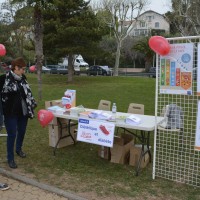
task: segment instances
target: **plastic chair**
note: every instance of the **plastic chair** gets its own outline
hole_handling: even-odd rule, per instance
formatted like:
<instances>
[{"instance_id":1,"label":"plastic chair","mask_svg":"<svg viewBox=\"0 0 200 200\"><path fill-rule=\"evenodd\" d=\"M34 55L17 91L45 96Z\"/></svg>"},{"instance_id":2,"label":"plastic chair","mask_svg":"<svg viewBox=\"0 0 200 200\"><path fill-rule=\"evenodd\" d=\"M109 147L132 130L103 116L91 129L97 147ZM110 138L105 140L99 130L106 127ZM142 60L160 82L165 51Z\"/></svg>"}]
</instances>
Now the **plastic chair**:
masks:
<instances>
[{"instance_id":1,"label":"plastic chair","mask_svg":"<svg viewBox=\"0 0 200 200\"><path fill-rule=\"evenodd\" d=\"M144 105L142 104L130 103L128 109L127 113L138 114L144 114Z\"/></svg>"},{"instance_id":2,"label":"plastic chair","mask_svg":"<svg viewBox=\"0 0 200 200\"><path fill-rule=\"evenodd\" d=\"M140 114L144 115L144 105L142 104L130 103L128 109L127 113L136 114ZM135 135L137 135L138 131L136 129L135 131ZM117 127L117 135L119 130ZM124 134L126 132L124 128Z\"/></svg>"},{"instance_id":3,"label":"plastic chair","mask_svg":"<svg viewBox=\"0 0 200 200\"><path fill-rule=\"evenodd\" d=\"M100 100L98 107L98 110L103 110L110 111L111 109L111 101L105 100Z\"/></svg>"}]
</instances>

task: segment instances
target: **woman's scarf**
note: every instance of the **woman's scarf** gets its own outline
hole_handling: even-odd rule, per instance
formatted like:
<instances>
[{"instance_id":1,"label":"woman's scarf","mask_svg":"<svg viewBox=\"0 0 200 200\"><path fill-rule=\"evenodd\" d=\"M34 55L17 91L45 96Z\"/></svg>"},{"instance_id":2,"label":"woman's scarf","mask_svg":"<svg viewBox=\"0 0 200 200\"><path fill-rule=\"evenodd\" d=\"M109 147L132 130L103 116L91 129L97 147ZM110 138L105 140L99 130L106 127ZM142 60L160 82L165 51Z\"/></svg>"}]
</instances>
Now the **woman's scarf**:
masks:
<instances>
[{"instance_id":1,"label":"woman's scarf","mask_svg":"<svg viewBox=\"0 0 200 200\"><path fill-rule=\"evenodd\" d=\"M34 113L33 109L36 108L37 104L34 98L33 97L31 90L28 83L25 78L24 76L19 76L11 71L9 72L7 72L6 75L5 82L2 91L2 102L6 102L8 98L8 94L11 92L19 92L21 96L21 98L23 98L20 92L20 90L16 81L20 81L20 87L22 87L24 91L25 96L25 100L27 107L28 117L32 118L34 117Z\"/></svg>"}]
</instances>

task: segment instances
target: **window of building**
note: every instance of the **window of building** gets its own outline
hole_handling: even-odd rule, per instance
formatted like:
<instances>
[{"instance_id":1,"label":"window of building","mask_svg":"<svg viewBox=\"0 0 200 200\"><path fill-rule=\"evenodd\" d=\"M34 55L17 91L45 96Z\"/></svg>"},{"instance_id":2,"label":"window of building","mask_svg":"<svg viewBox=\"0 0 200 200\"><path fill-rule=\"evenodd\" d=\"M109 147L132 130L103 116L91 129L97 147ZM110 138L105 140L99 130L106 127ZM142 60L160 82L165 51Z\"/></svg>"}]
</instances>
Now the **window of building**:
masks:
<instances>
[{"instance_id":1,"label":"window of building","mask_svg":"<svg viewBox=\"0 0 200 200\"><path fill-rule=\"evenodd\" d=\"M148 22L151 22L152 20L152 16L147 16Z\"/></svg>"},{"instance_id":2,"label":"window of building","mask_svg":"<svg viewBox=\"0 0 200 200\"><path fill-rule=\"evenodd\" d=\"M155 22L155 28L159 28L159 22Z\"/></svg>"},{"instance_id":3,"label":"window of building","mask_svg":"<svg viewBox=\"0 0 200 200\"><path fill-rule=\"evenodd\" d=\"M145 27L145 22L143 21L140 22L140 27Z\"/></svg>"}]
</instances>

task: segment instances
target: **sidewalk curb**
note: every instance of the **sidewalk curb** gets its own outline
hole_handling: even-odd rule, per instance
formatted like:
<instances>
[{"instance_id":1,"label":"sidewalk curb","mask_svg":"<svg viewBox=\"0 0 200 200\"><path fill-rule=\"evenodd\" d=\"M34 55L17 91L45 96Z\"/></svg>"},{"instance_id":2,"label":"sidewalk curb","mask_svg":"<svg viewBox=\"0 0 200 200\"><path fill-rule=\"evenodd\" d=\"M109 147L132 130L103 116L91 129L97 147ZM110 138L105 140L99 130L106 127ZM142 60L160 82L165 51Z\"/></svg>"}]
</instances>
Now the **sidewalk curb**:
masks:
<instances>
[{"instance_id":1,"label":"sidewalk curb","mask_svg":"<svg viewBox=\"0 0 200 200\"><path fill-rule=\"evenodd\" d=\"M34 180L21 175L17 174L14 173L1 168L0 169L0 174L5 175L16 180L26 183L44 190L67 198L70 200L88 200L86 199L73 194L57 188L49 185L43 184L45 183L40 183Z\"/></svg>"}]
</instances>

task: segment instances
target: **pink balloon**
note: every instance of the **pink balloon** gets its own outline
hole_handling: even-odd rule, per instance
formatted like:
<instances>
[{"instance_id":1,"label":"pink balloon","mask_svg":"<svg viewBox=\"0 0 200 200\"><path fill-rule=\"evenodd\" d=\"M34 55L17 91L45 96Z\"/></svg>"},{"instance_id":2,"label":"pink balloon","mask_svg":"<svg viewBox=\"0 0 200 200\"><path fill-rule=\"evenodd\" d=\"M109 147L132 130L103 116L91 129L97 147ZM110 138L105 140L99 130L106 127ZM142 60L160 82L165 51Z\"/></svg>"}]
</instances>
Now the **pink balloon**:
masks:
<instances>
[{"instance_id":1,"label":"pink balloon","mask_svg":"<svg viewBox=\"0 0 200 200\"><path fill-rule=\"evenodd\" d=\"M0 44L0 56L4 56L6 54L6 50L4 45L2 44Z\"/></svg>"},{"instance_id":2,"label":"pink balloon","mask_svg":"<svg viewBox=\"0 0 200 200\"><path fill-rule=\"evenodd\" d=\"M38 119L41 125L44 127L47 125L53 120L54 116L52 112L45 110L41 109L43 110L39 110L38 115Z\"/></svg>"},{"instance_id":3,"label":"pink balloon","mask_svg":"<svg viewBox=\"0 0 200 200\"><path fill-rule=\"evenodd\" d=\"M34 65L29 67L30 72L35 72L36 71L36 67Z\"/></svg>"},{"instance_id":4,"label":"pink balloon","mask_svg":"<svg viewBox=\"0 0 200 200\"><path fill-rule=\"evenodd\" d=\"M170 45L167 40L167 39L161 36L152 36L149 40L149 45L152 50L158 54L163 56L168 54L170 50Z\"/></svg>"}]
</instances>

